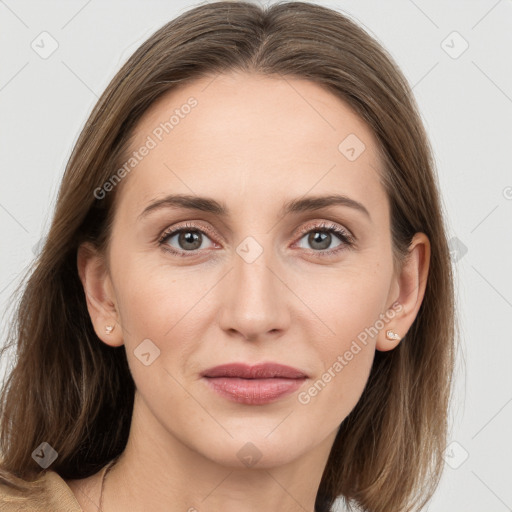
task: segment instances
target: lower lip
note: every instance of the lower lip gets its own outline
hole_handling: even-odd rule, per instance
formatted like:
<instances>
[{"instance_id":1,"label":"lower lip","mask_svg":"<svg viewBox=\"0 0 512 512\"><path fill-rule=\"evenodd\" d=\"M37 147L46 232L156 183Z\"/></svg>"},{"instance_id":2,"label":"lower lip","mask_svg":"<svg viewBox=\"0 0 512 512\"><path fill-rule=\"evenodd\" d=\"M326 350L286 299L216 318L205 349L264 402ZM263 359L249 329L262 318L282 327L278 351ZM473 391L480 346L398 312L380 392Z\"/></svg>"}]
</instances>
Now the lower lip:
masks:
<instances>
[{"instance_id":1,"label":"lower lip","mask_svg":"<svg viewBox=\"0 0 512 512\"><path fill-rule=\"evenodd\" d=\"M284 378L249 379L230 377L204 377L210 387L215 391L226 398L235 402L250 405L259 405L273 402L296 391L304 382L305 378L296 379Z\"/></svg>"}]
</instances>

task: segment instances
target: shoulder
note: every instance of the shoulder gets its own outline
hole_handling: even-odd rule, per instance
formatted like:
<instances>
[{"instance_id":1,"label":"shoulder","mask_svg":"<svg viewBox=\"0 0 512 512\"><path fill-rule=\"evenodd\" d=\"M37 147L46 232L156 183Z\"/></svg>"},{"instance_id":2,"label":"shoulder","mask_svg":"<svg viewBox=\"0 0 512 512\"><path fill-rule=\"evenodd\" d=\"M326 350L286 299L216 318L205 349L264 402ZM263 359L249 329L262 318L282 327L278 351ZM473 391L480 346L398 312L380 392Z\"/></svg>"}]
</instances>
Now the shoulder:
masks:
<instances>
[{"instance_id":1,"label":"shoulder","mask_svg":"<svg viewBox=\"0 0 512 512\"><path fill-rule=\"evenodd\" d=\"M53 512L83 512L71 489L58 473L52 470L48 470L33 482L34 493L29 495L13 488L6 483L0 481L0 512L47 512L50 510Z\"/></svg>"}]
</instances>

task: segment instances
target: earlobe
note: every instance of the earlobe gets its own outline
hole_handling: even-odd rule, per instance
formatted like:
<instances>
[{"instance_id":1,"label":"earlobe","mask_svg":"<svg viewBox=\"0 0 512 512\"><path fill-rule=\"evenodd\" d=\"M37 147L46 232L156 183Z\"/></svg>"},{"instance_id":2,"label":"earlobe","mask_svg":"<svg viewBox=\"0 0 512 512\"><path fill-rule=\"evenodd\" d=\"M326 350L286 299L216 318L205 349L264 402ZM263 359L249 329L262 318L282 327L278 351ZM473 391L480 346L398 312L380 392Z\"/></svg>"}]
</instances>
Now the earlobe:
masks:
<instances>
[{"instance_id":1,"label":"earlobe","mask_svg":"<svg viewBox=\"0 0 512 512\"><path fill-rule=\"evenodd\" d=\"M425 292L430 262L430 241L424 233L416 233L413 238L409 247L409 253L403 265L398 279L399 295L396 301L401 307L392 320L379 334L375 348L380 351L386 351L394 349L401 342L407 342L407 340L401 341L413 323L421 306Z\"/></svg>"},{"instance_id":2,"label":"earlobe","mask_svg":"<svg viewBox=\"0 0 512 512\"><path fill-rule=\"evenodd\" d=\"M84 290L88 311L97 336L105 343L111 346L119 346L123 344L122 331L119 324L119 314L116 305L116 300L112 285L110 276L103 257L90 243L84 243L79 248L77 254L77 268Z\"/></svg>"}]
</instances>

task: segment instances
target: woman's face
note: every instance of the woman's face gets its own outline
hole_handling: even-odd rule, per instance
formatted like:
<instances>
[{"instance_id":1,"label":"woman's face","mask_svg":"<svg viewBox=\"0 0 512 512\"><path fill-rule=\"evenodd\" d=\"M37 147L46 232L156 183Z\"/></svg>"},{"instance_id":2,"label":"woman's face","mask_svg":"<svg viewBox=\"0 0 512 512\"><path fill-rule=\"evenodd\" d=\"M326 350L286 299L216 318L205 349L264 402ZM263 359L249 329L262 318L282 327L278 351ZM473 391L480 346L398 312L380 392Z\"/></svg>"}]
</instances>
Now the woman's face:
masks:
<instances>
[{"instance_id":1,"label":"woman's face","mask_svg":"<svg viewBox=\"0 0 512 512\"><path fill-rule=\"evenodd\" d=\"M378 174L382 172L373 133L342 101L313 82L235 73L199 79L167 94L144 115L137 128L130 150L137 151L120 186L109 254L110 274L105 281L106 296L111 299L116 327L111 336L103 333L108 316L94 318L97 331L107 344L124 344L138 394L137 413L143 421L209 459L228 465L238 465L247 454L262 467L288 462L323 444L330 447L340 424L358 402L369 375L375 350L393 348L398 342L384 341L387 328L396 328L399 312L391 307L399 297L399 279L393 274L389 204ZM209 368L230 363L260 364L272 362L298 368L306 377L299 380L281 379L257 383L231 378L213 380L202 375ZM348 198L344 201L313 199L336 196ZM185 202L172 199L176 195L190 197ZM213 382L224 389L224 393L215 390Z\"/></svg>"}]
</instances>

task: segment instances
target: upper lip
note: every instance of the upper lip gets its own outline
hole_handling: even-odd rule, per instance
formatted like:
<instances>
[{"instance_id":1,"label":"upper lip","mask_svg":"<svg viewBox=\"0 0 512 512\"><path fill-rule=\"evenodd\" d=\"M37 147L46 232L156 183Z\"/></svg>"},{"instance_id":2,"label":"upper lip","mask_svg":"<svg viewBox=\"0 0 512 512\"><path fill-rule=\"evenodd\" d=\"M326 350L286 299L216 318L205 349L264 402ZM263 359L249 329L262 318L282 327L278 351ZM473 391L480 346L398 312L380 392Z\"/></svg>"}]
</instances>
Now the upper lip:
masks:
<instances>
[{"instance_id":1,"label":"upper lip","mask_svg":"<svg viewBox=\"0 0 512 512\"><path fill-rule=\"evenodd\" d=\"M290 378L294 379L307 377L307 375L299 369L277 363L270 362L257 364L252 366L244 363L231 363L213 367L204 371L201 375L205 377L235 377L251 379L276 378Z\"/></svg>"}]
</instances>

